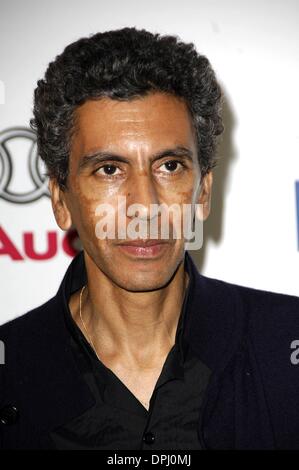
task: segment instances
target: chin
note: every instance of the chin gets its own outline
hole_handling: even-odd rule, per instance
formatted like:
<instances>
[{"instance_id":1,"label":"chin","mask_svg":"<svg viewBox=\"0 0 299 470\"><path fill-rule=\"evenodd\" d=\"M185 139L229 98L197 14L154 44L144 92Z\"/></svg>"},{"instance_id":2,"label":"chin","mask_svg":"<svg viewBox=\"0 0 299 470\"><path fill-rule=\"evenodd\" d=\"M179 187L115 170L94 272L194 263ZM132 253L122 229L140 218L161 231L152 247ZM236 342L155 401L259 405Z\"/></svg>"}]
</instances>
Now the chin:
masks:
<instances>
[{"instance_id":1,"label":"chin","mask_svg":"<svg viewBox=\"0 0 299 470\"><path fill-rule=\"evenodd\" d=\"M148 281L149 282L143 281L137 282L135 279L134 281L130 281L121 283L119 283L120 287L130 292L148 292L158 290L164 288L168 281L167 279L165 282L158 282L154 280Z\"/></svg>"},{"instance_id":2,"label":"chin","mask_svg":"<svg viewBox=\"0 0 299 470\"><path fill-rule=\"evenodd\" d=\"M167 272L163 272L155 270L148 272L139 272L136 270L132 276L128 275L128 272L123 271L124 277L118 273L112 273L111 279L121 288L131 292L147 292L151 291L158 290L166 286L169 281L172 277L172 273L168 271Z\"/></svg>"}]
</instances>

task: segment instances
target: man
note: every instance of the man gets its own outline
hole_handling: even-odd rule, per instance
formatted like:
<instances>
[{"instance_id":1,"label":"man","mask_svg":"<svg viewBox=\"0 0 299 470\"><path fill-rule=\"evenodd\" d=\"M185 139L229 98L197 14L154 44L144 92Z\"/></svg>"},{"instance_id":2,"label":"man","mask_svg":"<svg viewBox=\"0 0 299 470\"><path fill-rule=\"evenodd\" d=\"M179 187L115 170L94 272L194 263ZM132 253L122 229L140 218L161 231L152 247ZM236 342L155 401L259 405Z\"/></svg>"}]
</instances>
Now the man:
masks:
<instances>
[{"instance_id":1,"label":"man","mask_svg":"<svg viewBox=\"0 0 299 470\"><path fill-rule=\"evenodd\" d=\"M182 43L174 37L154 35L143 30L127 28L84 38L68 46L49 66L44 79L39 81L35 93L33 128L37 131L39 152L48 169L52 206L59 227L66 230L75 225L84 249L73 260L55 297L43 305L0 327L0 338L5 343L6 363L1 368L1 444L4 448L98 449L210 449L299 448L299 377L294 346L299 324L299 298L256 290L205 277L198 272L186 248L186 236L177 236L174 214L169 219L170 236L162 238L162 212L151 213L151 206L192 206L194 219L205 220L209 214L216 141L222 130L220 112L221 92L208 60L196 52L194 45ZM126 230L110 237L113 223L103 237L102 208L119 215L119 197L125 202L125 216L116 224ZM130 237L126 231L137 220L148 225L141 237ZM148 227L155 220L158 228L158 237L149 236ZM108 214L107 227L114 217Z\"/></svg>"}]
</instances>

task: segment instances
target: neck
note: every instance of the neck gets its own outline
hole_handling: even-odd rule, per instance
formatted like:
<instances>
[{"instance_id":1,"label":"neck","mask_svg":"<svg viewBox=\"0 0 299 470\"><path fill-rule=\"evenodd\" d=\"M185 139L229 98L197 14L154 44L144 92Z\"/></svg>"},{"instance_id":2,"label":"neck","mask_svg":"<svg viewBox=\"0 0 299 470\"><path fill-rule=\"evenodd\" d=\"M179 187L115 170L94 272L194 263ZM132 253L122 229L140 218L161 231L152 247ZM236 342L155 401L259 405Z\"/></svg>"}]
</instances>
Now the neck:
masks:
<instances>
[{"instance_id":1,"label":"neck","mask_svg":"<svg viewBox=\"0 0 299 470\"><path fill-rule=\"evenodd\" d=\"M166 286L156 290L147 292L130 292L121 288L114 283L99 269L86 263L87 276L88 282L82 296L81 313L87 332L82 329L79 313L79 295L75 296L70 305L74 318L85 335L87 333L92 342L97 354L110 361L121 359L127 364L128 368L153 368L165 358L175 341L175 336L185 292L188 282L188 276L184 269L184 262L181 262L172 279Z\"/></svg>"}]
</instances>

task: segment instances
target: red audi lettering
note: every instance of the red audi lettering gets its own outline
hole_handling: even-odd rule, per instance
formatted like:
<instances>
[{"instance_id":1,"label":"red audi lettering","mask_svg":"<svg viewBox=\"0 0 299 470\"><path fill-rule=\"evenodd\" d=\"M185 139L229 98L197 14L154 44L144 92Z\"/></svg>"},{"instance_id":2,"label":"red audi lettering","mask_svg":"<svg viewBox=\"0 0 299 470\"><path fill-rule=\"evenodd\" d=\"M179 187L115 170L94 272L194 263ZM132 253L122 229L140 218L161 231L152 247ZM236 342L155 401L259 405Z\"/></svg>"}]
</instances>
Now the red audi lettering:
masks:
<instances>
[{"instance_id":1,"label":"red audi lettering","mask_svg":"<svg viewBox=\"0 0 299 470\"><path fill-rule=\"evenodd\" d=\"M6 255L10 256L13 260L22 260L24 259L21 254L16 247L2 228L0 226L0 244L1 242L0 251L0 255Z\"/></svg>"},{"instance_id":2,"label":"red audi lettering","mask_svg":"<svg viewBox=\"0 0 299 470\"><path fill-rule=\"evenodd\" d=\"M57 232L47 232L47 250L43 253L36 253L34 246L34 238L32 232L26 232L23 234L24 242L24 247L25 253L30 259L37 260L44 260L49 259L55 256L57 252Z\"/></svg>"}]
</instances>

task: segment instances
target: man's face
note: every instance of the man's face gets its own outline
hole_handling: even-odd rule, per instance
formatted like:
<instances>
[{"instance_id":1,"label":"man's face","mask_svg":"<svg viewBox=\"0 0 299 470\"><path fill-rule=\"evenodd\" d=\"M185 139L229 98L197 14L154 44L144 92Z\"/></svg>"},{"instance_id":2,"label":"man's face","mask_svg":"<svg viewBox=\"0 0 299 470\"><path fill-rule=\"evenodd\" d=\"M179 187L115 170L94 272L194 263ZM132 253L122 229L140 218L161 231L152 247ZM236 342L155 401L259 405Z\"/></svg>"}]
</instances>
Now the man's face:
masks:
<instances>
[{"instance_id":1,"label":"man's face","mask_svg":"<svg viewBox=\"0 0 299 470\"><path fill-rule=\"evenodd\" d=\"M163 287L171 278L184 256L184 238L174 238L170 228L170 240L162 239L164 243L145 249L125 245L131 240L118 238L116 220L116 239L99 239L95 229L99 219L95 209L102 204L108 204L115 209L115 215L120 210L119 196L125 197L126 209L132 204L141 204L147 211L137 215L150 223L150 204L180 205L204 201L208 199L212 180L210 174L205 179L205 190L202 194L204 200L200 201L197 194L200 178L195 133L189 112L183 101L170 95L155 93L147 96L127 101L119 101L106 98L88 101L76 109L76 131L73 138L69 162L69 173L66 192L59 190L57 184L52 181L52 202L57 221L61 228L68 229L71 223L76 227L86 254L87 262L95 265L118 286L130 291L148 291ZM128 227L134 216L125 216L125 221ZM204 219L209 211L206 205ZM157 216L159 231L161 219Z\"/></svg>"}]
</instances>

